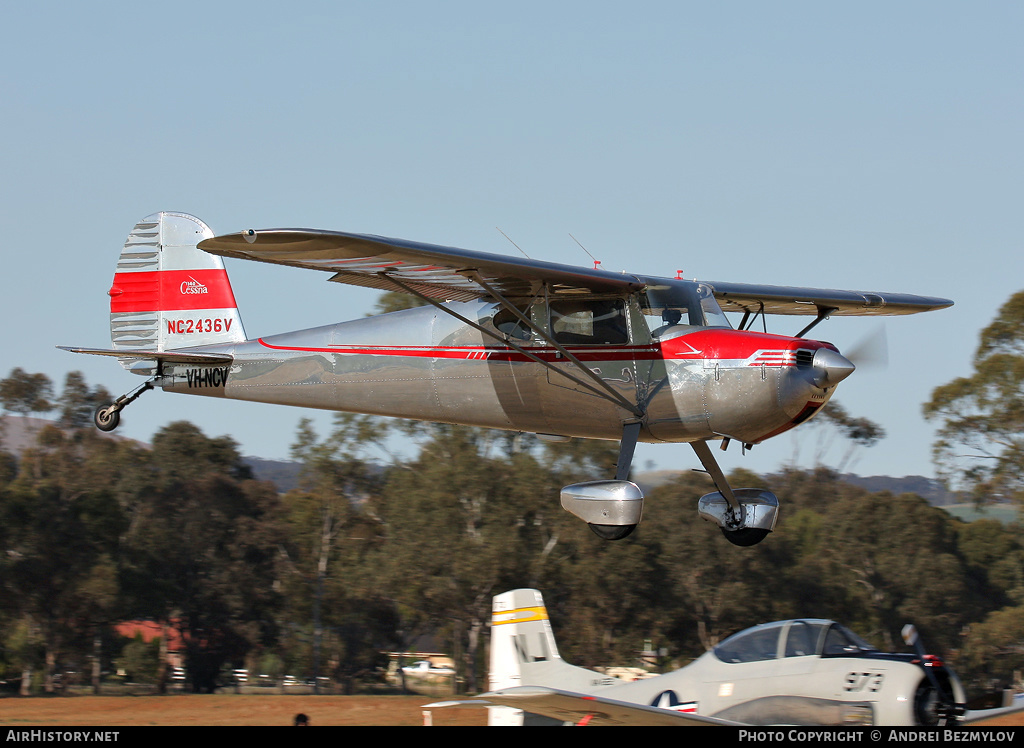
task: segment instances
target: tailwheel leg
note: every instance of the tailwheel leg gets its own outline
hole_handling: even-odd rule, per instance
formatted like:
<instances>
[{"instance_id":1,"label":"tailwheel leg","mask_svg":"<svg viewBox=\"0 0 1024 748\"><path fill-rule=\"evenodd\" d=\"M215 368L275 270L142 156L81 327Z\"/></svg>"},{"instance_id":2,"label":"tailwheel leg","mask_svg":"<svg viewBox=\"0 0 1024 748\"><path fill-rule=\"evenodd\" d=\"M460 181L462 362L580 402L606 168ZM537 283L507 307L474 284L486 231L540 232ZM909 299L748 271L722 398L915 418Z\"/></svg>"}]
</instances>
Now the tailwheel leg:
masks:
<instances>
[{"instance_id":1,"label":"tailwheel leg","mask_svg":"<svg viewBox=\"0 0 1024 748\"><path fill-rule=\"evenodd\" d=\"M94 423L99 430L109 432L117 428L120 422L120 412L128 405L138 398L144 392L153 388L154 384L151 380L144 383L133 391L116 399L113 403L98 407L95 411L93 417Z\"/></svg>"}]
</instances>

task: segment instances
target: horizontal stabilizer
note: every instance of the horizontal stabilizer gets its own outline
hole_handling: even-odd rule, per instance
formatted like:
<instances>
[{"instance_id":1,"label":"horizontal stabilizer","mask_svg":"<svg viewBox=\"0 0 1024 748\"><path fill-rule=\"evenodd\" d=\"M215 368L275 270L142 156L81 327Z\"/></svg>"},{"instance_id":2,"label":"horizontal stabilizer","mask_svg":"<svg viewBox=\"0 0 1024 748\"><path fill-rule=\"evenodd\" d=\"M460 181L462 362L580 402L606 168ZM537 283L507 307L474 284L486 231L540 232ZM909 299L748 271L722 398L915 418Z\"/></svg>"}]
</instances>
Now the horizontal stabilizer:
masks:
<instances>
[{"instance_id":1,"label":"horizontal stabilizer","mask_svg":"<svg viewBox=\"0 0 1024 748\"><path fill-rule=\"evenodd\" d=\"M221 364L233 362L233 356L229 354L176 351L118 350L62 346L56 346L60 349L76 353L115 357L121 359L132 361L148 360L153 361L164 361L177 364Z\"/></svg>"}]
</instances>

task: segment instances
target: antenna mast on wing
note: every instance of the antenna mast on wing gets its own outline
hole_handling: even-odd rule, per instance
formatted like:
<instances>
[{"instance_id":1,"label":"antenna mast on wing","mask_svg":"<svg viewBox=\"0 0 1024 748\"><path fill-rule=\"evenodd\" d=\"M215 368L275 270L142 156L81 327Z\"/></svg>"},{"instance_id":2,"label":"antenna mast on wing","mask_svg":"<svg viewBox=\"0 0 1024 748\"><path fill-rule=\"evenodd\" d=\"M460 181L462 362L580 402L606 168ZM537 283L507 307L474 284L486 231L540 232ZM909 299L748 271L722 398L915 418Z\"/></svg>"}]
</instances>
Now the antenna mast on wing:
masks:
<instances>
[{"instance_id":1,"label":"antenna mast on wing","mask_svg":"<svg viewBox=\"0 0 1024 748\"><path fill-rule=\"evenodd\" d=\"M593 261L595 269L599 269L601 262L594 257L571 233L569 235L591 259Z\"/></svg>"},{"instance_id":2,"label":"antenna mast on wing","mask_svg":"<svg viewBox=\"0 0 1024 748\"><path fill-rule=\"evenodd\" d=\"M524 255L528 259L532 259L506 234L499 227L495 227L498 231Z\"/></svg>"}]
</instances>

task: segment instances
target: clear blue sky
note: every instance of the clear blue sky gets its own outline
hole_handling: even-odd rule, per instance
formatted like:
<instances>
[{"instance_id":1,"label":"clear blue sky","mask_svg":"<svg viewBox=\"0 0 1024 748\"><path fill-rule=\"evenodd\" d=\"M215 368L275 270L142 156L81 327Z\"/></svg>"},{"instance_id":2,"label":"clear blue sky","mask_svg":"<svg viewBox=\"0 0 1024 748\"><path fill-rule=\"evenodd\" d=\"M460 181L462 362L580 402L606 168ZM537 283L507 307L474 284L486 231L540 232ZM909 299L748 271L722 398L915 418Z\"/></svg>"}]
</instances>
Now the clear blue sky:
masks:
<instances>
[{"instance_id":1,"label":"clear blue sky","mask_svg":"<svg viewBox=\"0 0 1024 748\"><path fill-rule=\"evenodd\" d=\"M1013 2L781 2L484 3L348 2L5 3L0 10L0 136L3 349L0 376L17 366L61 380L73 368L119 395L142 382L111 361L56 351L56 344L109 345L107 291L121 245L135 220L161 209L194 212L222 234L250 227L299 226L373 233L515 255L498 226L534 258L589 265L570 232L609 269L734 281L918 293L955 299L953 310L887 321L889 369L856 373L836 396L852 413L878 421L890 436L860 456L857 472L931 475L932 428L919 413L934 387L969 372L979 333L1009 296L1024 286L1021 253L1024 108L1024 5ZM363 316L377 299L373 292L326 283L323 274L235 262L228 264L248 334L263 335ZM285 458L299 419L310 414L326 429L330 416L311 411L168 395L158 390L126 410L121 433L143 440L174 418L194 421L209 435L230 434L248 455ZM782 436L743 457L731 450L722 466L771 471L791 461L806 466L814 453L813 434L800 440ZM820 325L818 335L846 349L877 328L878 322L836 319ZM689 448L666 445L638 449L637 466L695 467ZM773 332L795 333L799 324L776 317Z\"/></svg>"}]
</instances>

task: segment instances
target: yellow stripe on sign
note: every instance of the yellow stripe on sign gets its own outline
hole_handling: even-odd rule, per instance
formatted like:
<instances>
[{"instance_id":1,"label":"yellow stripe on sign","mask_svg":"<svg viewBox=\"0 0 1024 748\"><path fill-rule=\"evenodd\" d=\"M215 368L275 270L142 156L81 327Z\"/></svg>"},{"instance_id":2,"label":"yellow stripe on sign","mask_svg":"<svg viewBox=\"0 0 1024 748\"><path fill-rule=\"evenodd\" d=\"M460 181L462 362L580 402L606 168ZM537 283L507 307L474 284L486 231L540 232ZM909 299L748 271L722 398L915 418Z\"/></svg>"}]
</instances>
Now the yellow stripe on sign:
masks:
<instances>
[{"instance_id":1,"label":"yellow stripe on sign","mask_svg":"<svg viewBox=\"0 0 1024 748\"><path fill-rule=\"evenodd\" d=\"M495 611L492 616L492 625L500 625L512 623L522 623L534 621L540 621L548 619L546 608L542 606L537 606L501 611Z\"/></svg>"}]
</instances>

